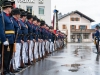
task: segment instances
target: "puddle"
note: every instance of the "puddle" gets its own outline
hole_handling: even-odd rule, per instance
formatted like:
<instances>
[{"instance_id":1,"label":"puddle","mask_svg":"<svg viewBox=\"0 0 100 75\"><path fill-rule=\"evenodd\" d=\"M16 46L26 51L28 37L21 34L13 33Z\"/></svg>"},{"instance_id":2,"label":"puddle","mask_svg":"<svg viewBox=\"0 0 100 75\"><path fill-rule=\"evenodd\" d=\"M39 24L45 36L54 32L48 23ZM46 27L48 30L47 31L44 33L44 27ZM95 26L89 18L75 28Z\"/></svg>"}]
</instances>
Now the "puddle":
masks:
<instances>
[{"instance_id":1,"label":"puddle","mask_svg":"<svg viewBox=\"0 0 100 75\"><path fill-rule=\"evenodd\" d=\"M59 71L60 70L56 70L55 73L58 73Z\"/></svg>"},{"instance_id":2,"label":"puddle","mask_svg":"<svg viewBox=\"0 0 100 75\"><path fill-rule=\"evenodd\" d=\"M78 67L84 64L66 64L64 65L60 65L62 66L73 67Z\"/></svg>"},{"instance_id":3,"label":"puddle","mask_svg":"<svg viewBox=\"0 0 100 75\"><path fill-rule=\"evenodd\" d=\"M77 69L69 69L69 71L73 72L77 72L79 70Z\"/></svg>"},{"instance_id":4,"label":"puddle","mask_svg":"<svg viewBox=\"0 0 100 75\"><path fill-rule=\"evenodd\" d=\"M49 57L52 58L59 58L57 59L62 58L66 58L64 57Z\"/></svg>"},{"instance_id":5,"label":"puddle","mask_svg":"<svg viewBox=\"0 0 100 75\"><path fill-rule=\"evenodd\" d=\"M60 66L64 66L69 67L71 68L67 71L76 72L79 70L79 66L84 65L82 64L67 64L63 65Z\"/></svg>"}]
</instances>

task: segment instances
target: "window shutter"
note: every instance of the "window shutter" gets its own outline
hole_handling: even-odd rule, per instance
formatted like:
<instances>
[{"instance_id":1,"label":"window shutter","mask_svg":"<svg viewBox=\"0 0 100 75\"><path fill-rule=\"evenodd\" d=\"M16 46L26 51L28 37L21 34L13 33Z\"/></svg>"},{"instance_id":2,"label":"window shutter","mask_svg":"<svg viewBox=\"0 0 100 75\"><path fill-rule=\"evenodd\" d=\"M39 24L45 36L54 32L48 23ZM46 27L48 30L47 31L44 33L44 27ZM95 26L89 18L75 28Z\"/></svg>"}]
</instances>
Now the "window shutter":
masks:
<instances>
[{"instance_id":1,"label":"window shutter","mask_svg":"<svg viewBox=\"0 0 100 75\"><path fill-rule=\"evenodd\" d=\"M79 24L79 28L80 30L80 26Z\"/></svg>"},{"instance_id":2,"label":"window shutter","mask_svg":"<svg viewBox=\"0 0 100 75\"><path fill-rule=\"evenodd\" d=\"M62 25L62 29L66 29L66 25Z\"/></svg>"},{"instance_id":3,"label":"window shutter","mask_svg":"<svg viewBox=\"0 0 100 75\"><path fill-rule=\"evenodd\" d=\"M86 24L86 28L87 30L87 26Z\"/></svg>"},{"instance_id":4,"label":"window shutter","mask_svg":"<svg viewBox=\"0 0 100 75\"><path fill-rule=\"evenodd\" d=\"M71 21L75 21L75 18L70 18Z\"/></svg>"},{"instance_id":5,"label":"window shutter","mask_svg":"<svg viewBox=\"0 0 100 75\"><path fill-rule=\"evenodd\" d=\"M75 28L76 30L76 26L75 24Z\"/></svg>"},{"instance_id":6,"label":"window shutter","mask_svg":"<svg viewBox=\"0 0 100 75\"><path fill-rule=\"evenodd\" d=\"M70 31L72 29L72 25L70 25Z\"/></svg>"},{"instance_id":7,"label":"window shutter","mask_svg":"<svg viewBox=\"0 0 100 75\"><path fill-rule=\"evenodd\" d=\"M80 21L80 18L78 18L78 21Z\"/></svg>"}]
</instances>

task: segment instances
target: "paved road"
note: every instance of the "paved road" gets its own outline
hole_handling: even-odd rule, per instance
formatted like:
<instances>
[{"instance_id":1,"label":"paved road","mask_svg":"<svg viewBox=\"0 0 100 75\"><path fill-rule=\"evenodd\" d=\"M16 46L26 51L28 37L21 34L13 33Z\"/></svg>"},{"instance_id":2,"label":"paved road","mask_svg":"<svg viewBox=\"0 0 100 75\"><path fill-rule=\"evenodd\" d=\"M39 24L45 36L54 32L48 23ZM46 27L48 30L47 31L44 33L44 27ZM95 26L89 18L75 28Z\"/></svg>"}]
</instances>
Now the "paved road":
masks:
<instances>
[{"instance_id":1,"label":"paved road","mask_svg":"<svg viewBox=\"0 0 100 75\"><path fill-rule=\"evenodd\" d=\"M15 75L100 75L100 67L99 63L100 65L99 58L100 56L94 53L95 51L96 53L96 51L95 47L93 43L71 43L67 45L64 49L57 52L55 52L47 58L41 61L36 63L36 64L32 66L27 68L21 72Z\"/></svg>"}]
</instances>

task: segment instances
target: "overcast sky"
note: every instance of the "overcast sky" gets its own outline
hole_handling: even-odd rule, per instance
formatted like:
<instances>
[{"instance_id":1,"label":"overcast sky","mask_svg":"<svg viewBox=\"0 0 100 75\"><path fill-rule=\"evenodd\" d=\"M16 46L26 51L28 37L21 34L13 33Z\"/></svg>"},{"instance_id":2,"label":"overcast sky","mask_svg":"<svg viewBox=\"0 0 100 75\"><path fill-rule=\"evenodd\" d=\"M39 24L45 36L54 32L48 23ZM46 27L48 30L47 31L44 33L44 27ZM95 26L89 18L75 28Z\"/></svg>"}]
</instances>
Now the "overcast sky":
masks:
<instances>
[{"instance_id":1,"label":"overcast sky","mask_svg":"<svg viewBox=\"0 0 100 75\"><path fill-rule=\"evenodd\" d=\"M55 7L56 4L56 9L58 9L60 13L61 12L63 14L67 14L69 12L77 10L81 12L91 18L95 20L95 22L91 24L93 25L97 23L100 23L100 0L51 0L51 7L52 11L51 12L53 16L53 11Z\"/></svg>"}]
</instances>

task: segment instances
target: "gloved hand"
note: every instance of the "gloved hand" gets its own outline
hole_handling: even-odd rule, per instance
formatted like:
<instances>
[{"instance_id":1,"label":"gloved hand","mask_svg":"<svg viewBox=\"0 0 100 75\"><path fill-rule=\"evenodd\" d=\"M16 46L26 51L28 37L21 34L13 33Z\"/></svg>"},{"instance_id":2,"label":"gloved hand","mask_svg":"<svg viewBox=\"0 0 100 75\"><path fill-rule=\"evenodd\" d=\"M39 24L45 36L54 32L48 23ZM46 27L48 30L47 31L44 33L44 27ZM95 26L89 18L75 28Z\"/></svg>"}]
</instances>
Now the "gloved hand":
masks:
<instances>
[{"instance_id":1,"label":"gloved hand","mask_svg":"<svg viewBox=\"0 0 100 75\"><path fill-rule=\"evenodd\" d=\"M28 43L30 43L30 40L27 40Z\"/></svg>"},{"instance_id":2,"label":"gloved hand","mask_svg":"<svg viewBox=\"0 0 100 75\"><path fill-rule=\"evenodd\" d=\"M33 42L36 42L35 38L34 40L33 38Z\"/></svg>"},{"instance_id":3,"label":"gloved hand","mask_svg":"<svg viewBox=\"0 0 100 75\"><path fill-rule=\"evenodd\" d=\"M51 42L51 39L49 39L49 42Z\"/></svg>"},{"instance_id":4,"label":"gloved hand","mask_svg":"<svg viewBox=\"0 0 100 75\"><path fill-rule=\"evenodd\" d=\"M4 43L2 44L6 46L10 44L9 43L8 41L4 41L6 42L2 42Z\"/></svg>"}]
</instances>

